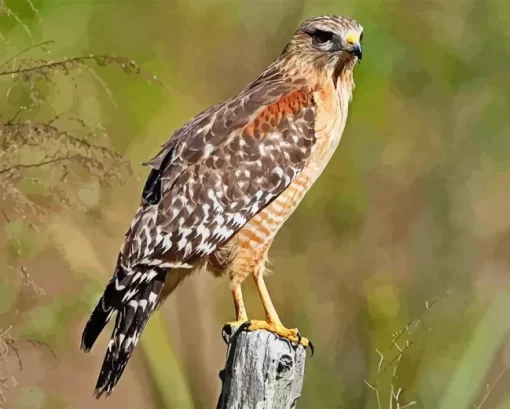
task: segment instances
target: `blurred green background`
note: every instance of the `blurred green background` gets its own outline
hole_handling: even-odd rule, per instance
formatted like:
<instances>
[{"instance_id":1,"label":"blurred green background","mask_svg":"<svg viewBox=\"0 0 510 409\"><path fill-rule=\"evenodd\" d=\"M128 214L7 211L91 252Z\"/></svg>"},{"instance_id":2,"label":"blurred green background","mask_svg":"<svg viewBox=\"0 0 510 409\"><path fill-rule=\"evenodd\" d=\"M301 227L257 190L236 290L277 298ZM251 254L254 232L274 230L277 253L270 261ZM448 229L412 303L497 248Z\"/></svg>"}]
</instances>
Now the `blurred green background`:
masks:
<instances>
[{"instance_id":1,"label":"blurred green background","mask_svg":"<svg viewBox=\"0 0 510 409\"><path fill-rule=\"evenodd\" d=\"M316 355L309 359L299 408L372 408L510 409L509 277L510 247L510 2L506 0L348 0L338 1L262 0L0 0L0 335L0 405L15 409L114 408L147 408L198 409L215 407L226 348L220 336L223 323L233 318L234 311L226 278L191 277L153 317L118 387L108 400L97 401L91 396L109 336L104 333L90 355L78 351L82 327L110 276L126 230L137 207L147 168L141 167L184 122L212 104L235 95L277 56L301 21L313 15L336 14L355 17L364 27L364 60L355 70L356 89L344 140L321 178L277 237L270 254L275 273L267 283L285 325L296 326L316 344ZM7 72L93 54L122 56L97 58L12 75ZM250 279L244 288L250 317L262 317L262 307ZM54 162L39 166L29 166L57 158Z\"/></svg>"}]
</instances>

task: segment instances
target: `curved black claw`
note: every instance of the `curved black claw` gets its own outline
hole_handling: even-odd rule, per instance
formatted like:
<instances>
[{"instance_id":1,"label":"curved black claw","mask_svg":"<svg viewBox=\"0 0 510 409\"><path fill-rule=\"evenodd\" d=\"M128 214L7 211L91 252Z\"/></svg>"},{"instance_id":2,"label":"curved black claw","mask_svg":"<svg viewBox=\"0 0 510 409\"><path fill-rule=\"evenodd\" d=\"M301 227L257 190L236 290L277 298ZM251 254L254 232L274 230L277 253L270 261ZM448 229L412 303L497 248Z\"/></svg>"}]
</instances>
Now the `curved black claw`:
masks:
<instances>
[{"instance_id":1,"label":"curved black claw","mask_svg":"<svg viewBox=\"0 0 510 409\"><path fill-rule=\"evenodd\" d=\"M251 325L251 321L248 320L242 324L238 327L236 332L234 334L233 332L233 328L231 324L229 323L225 324L222 329L222 337L225 343L229 345L232 340L232 338L236 336L241 332L245 330Z\"/></svg>"},{"instance_id":2,"label":"curved black claw","mask_svg":"<svg viewBox=\"0 0 510 409\"><path fill-rule=\"evenodd\" d=\"M308 346L310 347L311 353L311 357L313 357L315 349L313 344L309 339L308 342ZM301 343L302 338L303 338L300 332L298 330L297 334L298 338L298 342L297 345L300 345ZM305 348L306 350L306 347Z\"/></svg>"},{"instance_id":3,"label":"curved black claw","mask_svg":"<svg viewBox=\"0 0 510 409\"><path fill-rule=\"evenodd\" d=\"M222 338L226 344L228 344L230 340L230 338L232 334L232 328L229 324L225 324L222 328Z\"/></svg>"},{"instance_id":4,"label":"curved black claw","mask_svg":"<svg viewBox=\"0 0 510 409\"><path fill-rule=\"evenodd\" d=\"M311 357L313 357L315 349L313 344L309 339L309 345L311 352Z\"/></svg>"},{"instance_id":5,"label":"curved black claw","mask_svg":"<svg viewBox=\"0 0 510 409\"><path fill-rule=\"evenodd\" d=\"M294 348L295 351L301 344L302 346L301 342L303 337L299 331L297 331L297 338L298 338L297 342L293 348ZM313 343L309 340L308 341L308 346L310 347L311 353L311 357L313 357L315 350ZM305 348L306 350L306 347Z\"/></svg>"},{"instance_id":6,"label":"curved black claw","mask_svg":"<svg viewBox=\"0 0 510 409\"><path fill-rule=\"evenodd\" d=\"M238 332L237 330L236 334L241 332L249 328L247 327L250 327L251 323L251 322L249 319L248 321L244 322L240 327L239 325Z\"/></svg>"}]
</instances>

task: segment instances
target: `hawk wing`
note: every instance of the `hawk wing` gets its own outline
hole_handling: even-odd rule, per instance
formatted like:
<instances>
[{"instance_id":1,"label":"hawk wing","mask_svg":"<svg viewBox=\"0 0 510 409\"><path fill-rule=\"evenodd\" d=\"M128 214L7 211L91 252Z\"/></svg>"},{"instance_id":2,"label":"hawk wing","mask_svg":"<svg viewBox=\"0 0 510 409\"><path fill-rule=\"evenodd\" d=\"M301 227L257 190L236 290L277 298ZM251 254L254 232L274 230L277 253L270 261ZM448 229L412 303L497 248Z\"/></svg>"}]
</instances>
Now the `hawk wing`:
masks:
<instances>
[{"instance_id":1,"label":"hawk wing","mask_svg":"<svg viewBox=\"0 0 510 409\"><path fill-rule=\"evenodd\" d=\"M146 182L141 206L127 234L122 253L125 264L146 264L170 267L184 263L191 263L199 257L209 254L226 242L254 216L285 190L303 169L313 149L316 139L314 126L315 106L312 95L304 87L286 82L278 78L271 79L249 87L236 98L210 108L183 126L148 165L153 168Z\"/></svg>"}]
</instances>

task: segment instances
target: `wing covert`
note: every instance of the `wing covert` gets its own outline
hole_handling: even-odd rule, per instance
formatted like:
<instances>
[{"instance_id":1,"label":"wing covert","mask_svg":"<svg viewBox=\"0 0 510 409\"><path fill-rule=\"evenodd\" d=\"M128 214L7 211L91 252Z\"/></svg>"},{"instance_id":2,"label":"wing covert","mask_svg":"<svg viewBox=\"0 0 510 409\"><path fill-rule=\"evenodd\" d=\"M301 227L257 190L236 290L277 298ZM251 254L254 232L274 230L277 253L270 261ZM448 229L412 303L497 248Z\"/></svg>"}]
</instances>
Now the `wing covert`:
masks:
<instances>
[{"instance_id":1,"label":"wing covert","mask_svg":"<svg viewBox=\"0 0 510 409\"><path fill-rule=\"evenodd\" d=\"M145 204L140 209L128 233L123 252L125 258L145 264L162 265L180 262L185 263L210 253L227 241L254 216L285 190L303 169L315 143L315 106L311 93L284 83L279 85L273 84L271 88L261 86L249 89L235 99L209 109L184 126L153 160L147 163L153 168L144 189Z\"/></svg>"}]
</instances>

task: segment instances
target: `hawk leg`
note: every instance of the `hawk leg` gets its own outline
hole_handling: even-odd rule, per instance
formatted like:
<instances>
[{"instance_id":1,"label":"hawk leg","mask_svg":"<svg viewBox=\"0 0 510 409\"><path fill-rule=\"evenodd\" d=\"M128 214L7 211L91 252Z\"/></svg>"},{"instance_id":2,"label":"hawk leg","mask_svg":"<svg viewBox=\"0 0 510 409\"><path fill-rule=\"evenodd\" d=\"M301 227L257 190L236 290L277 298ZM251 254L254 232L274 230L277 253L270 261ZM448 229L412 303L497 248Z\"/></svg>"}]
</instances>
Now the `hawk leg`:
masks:
<instances>
[{"instance_id":1,"label":"hawk leg","mask_svg":"<svg viewBox=\"0 0 510 409\"><path fill-rule=\"evenodd\" d=\"M281 322L271 299L262 274L255 274L254 277L257 288L259 292L266 315L266 321L256 320L251 320L250 325L246 330L253 331L261 329L269 331L289 340L291 342L303 345L305 348L309 345L313 348L308 339L301 336L297 328L289 329L284 326Z\"/></svg>"},{"instance_id":2,"label":"hawk leg","mask_svg":"<svg viewBox=\"0 0 510 409\"><path fill-rule=\"evenodd\" d=\"M232 285L232 292L234 303L236 314L236 321L227 323L227 325L234 327L240 326L248 320L248 319L244 302L240 283L236 283Z\"/></svg>"}]
</instances>

